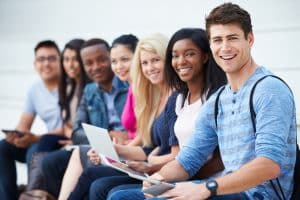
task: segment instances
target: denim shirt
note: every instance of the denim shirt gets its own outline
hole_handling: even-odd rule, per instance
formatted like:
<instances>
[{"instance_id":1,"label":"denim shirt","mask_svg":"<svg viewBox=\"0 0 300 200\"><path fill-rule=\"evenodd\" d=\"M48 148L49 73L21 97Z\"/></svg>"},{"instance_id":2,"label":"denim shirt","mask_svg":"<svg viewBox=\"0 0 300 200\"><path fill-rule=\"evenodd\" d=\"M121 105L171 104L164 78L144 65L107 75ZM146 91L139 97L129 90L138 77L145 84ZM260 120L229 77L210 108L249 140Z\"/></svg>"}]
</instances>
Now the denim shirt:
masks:
<instances>
[{"instance_id":1,"label":"denim shirt","mask_svg":"<svg viewBox=\"0 0 300 200\"><path fill-rule=\"evenodd\" d=\"M73 125L73 129L72 140L74 144L88 144L87 138L82 128L81 124L82 122L86 123L107 129L109 128L109 116L107 107L105 101L104 95L105 91L99 87L97 83L89 83L84 89L83 95L77 111L76 117L75 121ZM124 105L126 100L128 88L128 83L120 81L117 77L113 77L112 87L117 90L114 100L115 109L120 117L122 113Z\"/></svg>"},{"instance_id":2,"label":"denim shirt","mask_svg":"<svg viewBox=\"0 0 300 200\"><path fill-rule=\"evenodd\" d=\"M120 116L118 112L115 108L115 99L118 94L118 89L115 89L113 86L111 90L111 91L103 93L104 100L105 100L108 113L109 125L109 126L108 130L112 130L123 131L125 130L121 122L121 120Z\"/></svg>"}]
</instances>

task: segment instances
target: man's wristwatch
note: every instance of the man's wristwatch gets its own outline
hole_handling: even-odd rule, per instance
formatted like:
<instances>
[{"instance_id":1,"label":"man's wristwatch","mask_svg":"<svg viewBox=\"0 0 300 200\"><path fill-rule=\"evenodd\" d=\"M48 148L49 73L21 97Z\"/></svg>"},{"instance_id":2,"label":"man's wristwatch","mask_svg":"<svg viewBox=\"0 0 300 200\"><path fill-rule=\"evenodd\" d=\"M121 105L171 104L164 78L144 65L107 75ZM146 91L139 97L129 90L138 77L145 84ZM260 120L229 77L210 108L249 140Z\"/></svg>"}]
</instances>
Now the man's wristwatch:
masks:
<instances>
[{"instance_id":1,"label":"man's wristwatch","mask_svg":"<svg viewBox=\"0 0 300 200\"><path fill-rule=\"evenodd\" d=\"M206 183L206 187L210 192L211 193L210 197L216 196L218 185L216 181L214 180L208 180Z\"/></svg>"}]
</instances>

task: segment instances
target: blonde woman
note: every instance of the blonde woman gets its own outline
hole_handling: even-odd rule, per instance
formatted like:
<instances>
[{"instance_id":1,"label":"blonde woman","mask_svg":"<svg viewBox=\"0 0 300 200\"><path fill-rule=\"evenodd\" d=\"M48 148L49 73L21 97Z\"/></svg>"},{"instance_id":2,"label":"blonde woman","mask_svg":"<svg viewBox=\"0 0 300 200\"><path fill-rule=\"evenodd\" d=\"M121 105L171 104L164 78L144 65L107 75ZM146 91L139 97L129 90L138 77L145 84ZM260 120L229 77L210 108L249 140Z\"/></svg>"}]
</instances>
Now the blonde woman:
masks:
<instances>
[{"instance_id":1,"label":"blonde woman","mask_svg":"<svg viewBox=\"0 0 300 200\"><path fill-rule=\"evenodd\" d=\"M137 127L137 132L141 133L142 142L147 151L152 150L153 145L151 137L151 128L153 127L153 123L156 117L162 112L171 93L168 89L164 80L164 71L165 53L168 41L166 37L160 34L154 34L145 38L138 43L133 60L133 66L130 72L132 80L134 97L136 102L135 105L135 113L138 120ZM133 160L146 160L148 155L145 154L145 148L143 150L139 147L127 147L123 145L115 145L117 151L120 156ZM151 155L150 159L152 159Z\"/></svg>"},{"instance_id":2,"label":"blonde woman","mask_svg":"<svg viewBox=\"0 0 300 200\"><path fill-rule=\"evenodd\" d=\"M173 127L176 120L175 103L177 94L171 96L171 92L167 88L164 79L164 70L165 52L168 41L166 37L160 34L154 34L143 39L138 43L133 60L133 64L130 71L131 75L135 102L135 110L137 121L137 131L141 137L143 143L143 147L137 146L132 146L116 144L115 147L120 156L129 160L148 161L147 164L139 166L140 170L146 172L150 173L157 165L161 165L173 159L178 151L178 142L175 136ZM85 170L79 179L74 191L70 194L69 199L80 199L85 197L90 190L89 198L106 199L107 194L110 189L121 184L132 183L141 183L137 180L131 178L125 174L106 166L89 167ZM99 157L95 156L90 158L94 164L99 164Z\"/></svg>"}]
</instances>

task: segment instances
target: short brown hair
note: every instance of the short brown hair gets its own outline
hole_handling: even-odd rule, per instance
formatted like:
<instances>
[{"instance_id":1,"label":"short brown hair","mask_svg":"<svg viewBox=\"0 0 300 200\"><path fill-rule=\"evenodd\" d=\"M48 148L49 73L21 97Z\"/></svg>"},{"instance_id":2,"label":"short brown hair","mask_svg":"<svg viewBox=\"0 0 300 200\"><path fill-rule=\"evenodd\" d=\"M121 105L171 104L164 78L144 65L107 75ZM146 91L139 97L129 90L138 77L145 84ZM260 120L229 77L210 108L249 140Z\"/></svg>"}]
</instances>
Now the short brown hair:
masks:
<instances>
[{"instance_id":1,"label":"short brown hair","mask_svg":"<svg viewBox=\"0 0 300 200\"><path fill-rule=\"evenodd\" d=\"M252 27L250 14L245 10L236 4L229 3L225 3L218 6L212 10L206 18L206 29L208 36L209 37L210 37L210 33L209 29L212 25L216 24L220 24L222 25L234 23L239 25L243 31L244 33L245 38L247 38L248 34L248 33L252 32Z\"/></svg>"}]
</instances>

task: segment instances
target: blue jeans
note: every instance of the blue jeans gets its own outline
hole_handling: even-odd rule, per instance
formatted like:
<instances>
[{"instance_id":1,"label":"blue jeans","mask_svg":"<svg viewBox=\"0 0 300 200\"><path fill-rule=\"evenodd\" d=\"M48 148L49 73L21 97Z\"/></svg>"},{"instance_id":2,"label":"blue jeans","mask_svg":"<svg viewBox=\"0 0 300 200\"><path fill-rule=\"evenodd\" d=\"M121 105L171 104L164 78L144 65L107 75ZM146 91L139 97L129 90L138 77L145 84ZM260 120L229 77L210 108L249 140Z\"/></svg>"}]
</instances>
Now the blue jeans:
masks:
<instances>
[{"instance_id":1,"label":"blue jeans","mask_svg":"<svg viewBox=\"0 0 300 200\"><path fill-rule=\"evenodd\" d=\"M145 198L144 194L141 191L141 189L129 189L127 190L120 190L113 193L109 196L108 200L133 200L131 199L138 200L144 200ZM212 200L249 200L245 193L236 193L238 194L223 195L210 198ZM151 198L151 200L163 200L166 198Z\"/></svg>"},{"instance_id":2,"label":"blue jeans","mask_svg":"<svg viewBox=\"0 0 300 200\"><path fill-rule=\"evenodd\" d=\"M249 200L249 199L246 195L245 193L235 193L237 194L232 194L226 195L216 196L208 199L213 200ZM167 198L151 198L148 200L164 200Z\"/></svg>"},{"instance_id":3,"label":"blue jeans","mask_svg":"<svg viewBox=\"0 0 300 200\"><path fill-rule=\"evenodd\" d=\"M119 190L114 192L109 196L108 200L127 200L125 199L132 200L130 199L139 200L144 200L145 198L144 194L141 192L141 188L137 188L139 189L133 189Z\"/></svg>"},{"instance_id":4,"label":"blue jeans","mask_svg":"<svg viewBox=\"0 0 300 200\"><path fill-rule=\"evenodd\" d=\"M140 184L141 182L142 181L129 177L128 175L125 175L121 176L114 176L101 178L94 181L90 188L89 197L90 200L106 200L112 189L118 186L126 184L126 185L131 184Z\"/></svg>"},{"instance_id":5,"label":"blue jeans","mask_svg":"<svg viewBox=\"0 0 300 200\"><path fill-rule=\"evenodd\" d=\"M16 160L20 162L26 162L28 167L29 167L32 155L37 149L37 143L32 144L32 145L27 148L19 148L9 143L5 140L1 140L0 143L0 195L1 199L6 200L13 200L17 199L17 187L16 180L17 176L16 171L16 166L15 162Z\"/></svg>"},{"instance_id":6,"label":"blue jeans","mask_svg":"<svg viewBox=\"0 0 300 200\"><path fill-rule=\"evenodd\" d=\"M116 193L116 192L124 190L131 190L136 189L137 191L142 189L142 184L123 184L125 185L121 185L117 186L110 190L107 196L107 198L108 200L112 198L110 197Z\"/></svg>"},{"instance_id":7,"label":"blue jeans","mask_svg":"<svg viewBox=\"0 0 300 200\"><path fill-rule=\"evenodd\" d=\"M72 153L72 151L60 150L55 151L51 152L44 157L42 161L42 172L44 176L45 180L45 190L47 191L55 197L57 198L58 197L64 174L68 165L68 163Z\"/></svg>"},{"instance_id":8,"label":"blue jeans","mask_svg":"<svg viewBox=\"0 0 300 200\"><path fill-rule=\"evenodd\" d=\"M38 143L39 143L38 151L39 150L41 152L49 152L60 149L63 146L59 144L59 140L64 140L68 139L68 138L62 135L50 134L46 134L42 136Z\"/></svg>"},{"instance_id":9,"label":"blue jeans","mask_svg":"<svg viewBox=\"0 0 300 200\"><path fill-rule=\"evenodd\" d=\"M116 180L109 180L110 178L119 177L120 177L121 180L125 176L127 181L128 177L127 174L124 173L114 169L110 167L100 165L100 166L89 167L84 170L77 183L74 189L71 193L68 199L70 200L83 199L89 194L90 187L95 189L91 189L92 192L90 192L91 195L89 199L95 198L93 197L97 195L97 199L106 199L106 195L115 184L119 183L114 181ZM98 183L100 184L98 187ZM94 183L95 180L95 185Z\"/></svg>"}]
</instances>

